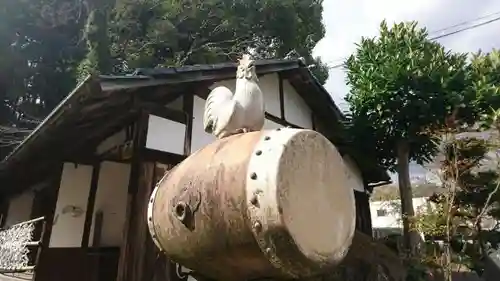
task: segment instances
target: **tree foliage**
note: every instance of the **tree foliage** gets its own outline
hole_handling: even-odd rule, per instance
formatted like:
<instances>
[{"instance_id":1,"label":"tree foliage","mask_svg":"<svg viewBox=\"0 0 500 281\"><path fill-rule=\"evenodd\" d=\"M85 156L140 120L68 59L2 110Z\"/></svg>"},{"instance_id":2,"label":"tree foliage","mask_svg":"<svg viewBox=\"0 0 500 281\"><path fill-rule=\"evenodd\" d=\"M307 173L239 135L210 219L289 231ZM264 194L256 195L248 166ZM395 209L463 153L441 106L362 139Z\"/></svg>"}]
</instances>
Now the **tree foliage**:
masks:
<instances>
[{"instance_id":1,"label":"tree foliage","mask_svg":"<svg viewBox=\"0 0 500 281\"><path fill-rule=\"evenodd\" d=\"M407 246L411 246L411 230L425 234L429 240L421 249L425 255L414 256L410 261L425 258L419 262L430 268L441 270L445 280L451 280L451 269L455 266L465 265L479 273L484 269L483 263L488 247L499 247L498 222L500 218L500 205L498 152L500 131L500 52L496 50L486 54L477 52L468 63L465 55L446 51L439 43L428 40L426 30L418 28L415 22L395 24L391 29L382 21L379 37L375 38L362 38L354 54L345 63L348 72L347 83L352 87L346 99L350 108L350 117L347 123L352 142L359 147L364 147L364 155L375 157L389 169L398 171L402 218ZM433 202L425 212L419 212L414 216L407 163L411 160L420 163L434 160L438 153L442 156L439 171L443 185L442 190L431 198ZM363 143L375 144L373 151L367 151ZM433 243L437 240L444 243Z\"/></svg>"},{"instance_id":2,"label":"tree foliage","mask_svg":"<svg viewBox=\"0 0 500 281\"><path fill-rule=\"evenodd\" d=\"M418 28L416 22L400 23L389 28L384 20L380 26L380 35L376 38L362 38L355 52L345 63L347 71L347 83L352 87L346 99L349 105L351 117L349 125L349 134L353 137L352 142L372 143L375 150L365 151L389 169L398 171L398 180L402 203L403 221L407 246L410 251L415 247L417 237L410 234L410 220L414 213L412 201L409 173L409 161L420 163L430 161L436 153L435 136L427 129L443 126L448 118L457 114L459 107L473 99L466 94L469 86L468 71L465 54L456 54L445 50L443 46L429 39L425 28Z\"/></svg>"},{"instance_id":3,"label":"tree foliage","mask_svg":"<svg viewBox=\"0 0 500 281\"><path fill-rule=\"evenodd\" d=\"M499 54L496 49L486 54L480 52L472 56L470 67L471 87L475 97L473 102L474 125L462 127L456 124L433 132L441 138L440 151L442 155L439 168L442 182L442 189L429 199L434 205L426 211L417 215L415 219L415 225L418 231L426 235L428 240L425 245L435 245L435 241L443 241L442 247L431 247L426 248L426 256L437 262L447 261L449 265L441 264L442 268L449 270L451 264L467 267L480 275L484 272L485 266L484 262L491 249L498 249L500 245L499 223L500 219L500 157L498 153L500 145L500 112L499 95L500 77L498 73L498 65Z\"/></svg>"},{"instance_id":4,"label":"tree foliage","mask_svg":"<svg viewBox=\"0 0 500 281\"><path fill-rule=\"evenodd\" d=\"M324 28L321 22L322 0L268 0L264 1L220 0L189 1L185 0L50 0L4 0L0 9L0 93L2 100L0 111L0 125L5 126L5 130L0 130L0 158L14 146L67 95L78 80L90 73L117 74L130 72L137 67L175 66L233 61L242 53L251 51L256 58L283 58L292 51L303 57L321 82L327 79L327 67L311 55L313 47L324 35Z\"/></svg>"},{"instance_id":5,"label":"tree foliage","mask_svg":"<svg viewBox=\"0 0 500 281\"><path fill-rule=\"evenodd\" d=\"M485 124L489 126L495 122L489 117L494 117L495 115L491 114L492 110L500 108L500 51L495 49L490 52L485 54L480 51L472 55L471 63L469 67L472 84L472 92L476 95L473 103L474 107L479 114L483 116L482 121L487 122ZM489 120L485 120L484 118L490 118Z\"/></svg>"},{"instance_id":6,"label":"tree foliage","mask_svg":"<svg viewBox=\"0 0 500 281\"><path fill-rule=\"evenodd\" d=\"M426 248L426 256L441 262L444 269L448 269L453 264L466 267L481 275L484 270L484 261L490 249L500 247L500 235L498 222L500 221L500 192L499 177L500 159L497 151L499 136L497 129L490 124L485 124L489 129L480 137L466 133L460 133L461 130L453 129L446 129L446 137L443 141L442 149L443 157L439 170L442 178L442 189L430 198L434 205L426 211L417 215L415 225L419 232L425 234L427 238L426 245L435 245L437 241L442 241L442 247L431 252Z\"/></svg>"},{"instance_id":7,"label":"tree foliage","mask_svg":"<svg viewBox=\"0 0 500 281\"><path fill-rule=\"evenodd\" d=\"M362 38L355 53L346 62L347 82L352 88L346 98L353 118L353 129L358 129L355 135L364 134L363 142L368 140L377 146L373 152L387 168L395 170L397 158L396 144L403 140L410 144L410 160L423 163L431 160L437 149L432 141L433 136L425 132L430 126L443 125L446 119L458 107L469 100L464 93L468 84L465 54L456 54L446 50L439 43L429 40L425 29L419 29L416 22L395 24L391 29L382 21L379 38Z\"/></svg>"},{"instance_id":8,"label":"tree foliage","mask_svg":"<svg viewBox=\"0 0 500 281\"><path fill-rule=\"evenodd\" d=\"M129 67L148 67L160 65L173 66L198 63L211 63L229 60L251 48L258 58L279 58L294 50L305 56L310 54L313 47L324 35L324 28L321 22L322 1L291 0L287 1L226 1L215 0L201 1L173 1L151 0L149 1L121 1L115 10L112 28L115 56Z\"/></svg>"}]
</instances>

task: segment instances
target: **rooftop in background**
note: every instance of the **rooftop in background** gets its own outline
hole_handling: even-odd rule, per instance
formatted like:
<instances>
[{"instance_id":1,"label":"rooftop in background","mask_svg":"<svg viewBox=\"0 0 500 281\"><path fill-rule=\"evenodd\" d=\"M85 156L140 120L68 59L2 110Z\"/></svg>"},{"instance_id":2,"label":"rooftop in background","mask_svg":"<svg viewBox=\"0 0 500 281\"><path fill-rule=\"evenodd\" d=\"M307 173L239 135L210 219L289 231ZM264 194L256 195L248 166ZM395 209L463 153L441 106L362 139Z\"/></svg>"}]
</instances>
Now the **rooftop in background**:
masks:
<instances>
[{"instance_id":1,"label":"rooftop in background","mask_svg":"<svg viewBox=\"0 0 500 281\"><path fill-rule=\"evenodd\" d=\"M395 184L386 185L377 187L372 194L370 198L371 201L375 202L379 201L383 201L394 200L399 198L399 187ZM413 194L413 198L420 198L424 197L426 198L431 196L435 193L439 193L442 190L439 185L431 183L423 183L419 184L413 184L412 187Z\"/></svg>"}]
</instances>

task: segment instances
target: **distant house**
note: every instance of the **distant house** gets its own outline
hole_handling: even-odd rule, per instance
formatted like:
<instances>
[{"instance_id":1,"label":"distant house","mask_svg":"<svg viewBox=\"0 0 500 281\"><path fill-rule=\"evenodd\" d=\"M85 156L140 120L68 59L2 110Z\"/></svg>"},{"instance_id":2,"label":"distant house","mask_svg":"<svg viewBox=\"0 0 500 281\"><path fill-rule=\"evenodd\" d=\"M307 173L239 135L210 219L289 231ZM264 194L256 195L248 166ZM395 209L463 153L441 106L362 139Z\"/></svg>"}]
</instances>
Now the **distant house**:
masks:
<instances>
[{"instance_id":1,"label":"distant house","mask_svg":"<svg viewBox=\"0 0 500 281\"><path fill-rule=\"evenodd\" d=\"M388 185L386 186L380 186L375 190L370 199L370 208L373 231L373 236L376 238L382 238L392 234L402 234L402 224L398 185ZM438 189L435 184L422 184L413 186L413 204L415 213L426 212L431 206L431 202L427 199L434 194Z\"/></svg>"},{"instance_id":2,"label":"distant house","mask_svg":"<svg viewBox=\"0 0 500 281\"><path fill-rule=\"evenodd\" d=\"M0 165L0 182L2 226L7 227L33 218L44 217L45 225L43 232L41 223L35 228L35 239L41 239L40 254L30 260L30 264L36 263L34 281L99 280L137 281L142 280L178 280L179 276L167 261L158 260L160 256L148 234L145 214L151 191L163 174L190 154L213 141L214 137L204 132L202 122L205 99L215 85L225 85L234 89L236 65L231 63L212 65L187 66L178 68L142 69L129 76L109 76L89 77L75 88L53 111ZM371 235L371 226L367 190L371 191L373 184L390 181L387 173L375 163L364 159L351 152L356 150L343 142L338 130L343 117L329 95L300 60L268 60L256 62L261 87L265 96L266 114L265 129L272 129L287 126L317 130L330 139L344 156L350 172L351 185L356 199L358 229Z\"/></svg>"}]
</instances>

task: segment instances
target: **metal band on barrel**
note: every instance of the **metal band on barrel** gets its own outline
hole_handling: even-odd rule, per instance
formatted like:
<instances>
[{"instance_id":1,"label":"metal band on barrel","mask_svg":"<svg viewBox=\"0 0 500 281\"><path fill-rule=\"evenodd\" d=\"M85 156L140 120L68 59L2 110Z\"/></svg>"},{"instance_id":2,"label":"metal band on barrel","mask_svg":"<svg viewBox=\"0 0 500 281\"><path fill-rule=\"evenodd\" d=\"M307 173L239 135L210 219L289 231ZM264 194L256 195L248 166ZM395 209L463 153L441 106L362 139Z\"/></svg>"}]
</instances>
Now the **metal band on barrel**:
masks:
<instances>
[{"instance_id":1,"label":"metal band on barrel","mask_svg":"<svg viewBox=\"0 0 500 281\"><path fill-rule=\"evenodd\" d=\"M148 203L147 214L147 222L149 231L152 239L155 245L162 251L163 251L163 249L157 239L157 234L154 225L153 216L153 212L156 195L157 192L163 180L167 175L164 175L164 176L156 185L150 197L150 199Z\"/></svg>"},{"instance_id":2,"label":"metal band on barrel","mask_svg":"<svg viewBox=\"0 0 500 281\"><path fill-rule=\"evenodd\" d=\"M279 166L279 161L284 149L286 143L301 130L297 129L281 128L280 129L265 131L261 139L257 144L249 161L247 174L246 187L246 194L247 208L253 234L260 248L275 268L283 270L284 273L292 277L298 277L296 273L286 271L283 263L278 256L270 237L267 240L265 233L274 225L282 227L281 216L278 204L277 191L277 178Z\"/></svg>"}]
</instances>

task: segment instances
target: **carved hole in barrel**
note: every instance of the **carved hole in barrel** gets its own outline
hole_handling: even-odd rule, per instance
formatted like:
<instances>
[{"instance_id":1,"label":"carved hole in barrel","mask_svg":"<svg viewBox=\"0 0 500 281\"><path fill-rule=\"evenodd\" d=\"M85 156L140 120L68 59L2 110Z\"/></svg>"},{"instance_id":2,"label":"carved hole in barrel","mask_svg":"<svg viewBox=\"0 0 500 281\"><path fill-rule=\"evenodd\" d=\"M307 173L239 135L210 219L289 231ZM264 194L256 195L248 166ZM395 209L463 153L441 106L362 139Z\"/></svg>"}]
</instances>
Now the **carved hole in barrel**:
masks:
<instances>
[{"instance_id":1,"label":"carved hole in barrel","mask_svg":"<svg viewBox=\"0 0 500 281\"><path fill-rule=\"evenodd\" d=\"M177 203L174 208L174 213L177 219L183 223L184 224L186 224L189 218L190 213L190 209L188 205L185 202L181 201Z\"/></svg>"}]
</instances>

